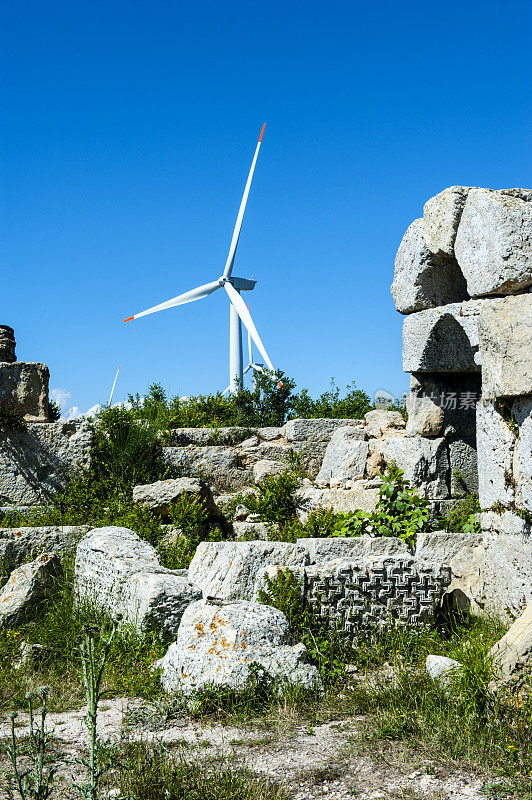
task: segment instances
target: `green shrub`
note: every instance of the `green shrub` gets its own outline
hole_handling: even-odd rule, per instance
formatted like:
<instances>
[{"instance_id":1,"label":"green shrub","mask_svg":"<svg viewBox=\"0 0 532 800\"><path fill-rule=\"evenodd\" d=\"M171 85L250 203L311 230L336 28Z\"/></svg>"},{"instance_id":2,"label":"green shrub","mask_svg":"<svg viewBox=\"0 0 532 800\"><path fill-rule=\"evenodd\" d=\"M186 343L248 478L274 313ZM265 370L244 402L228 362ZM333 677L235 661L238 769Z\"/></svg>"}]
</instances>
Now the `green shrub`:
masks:
<instances>
[{"instance_id":1,"label":"green shrub","mask_svg":"<svg viewBox=\"0 0 532 800\"><path fill-rule=\"evenodd\" d=\"M283 524L295 518L296 510L294 492L298 485L299 479L291 473L287 471L279 475L266 476L258 488L257 494L248 494L243 499L244 504L251 512L259 515L259 521Z\"/></svg>"},{"instance_id":2,"label":"green shrub","mask_svg":"<svg viewBox=\"0 0 532 800\"><path fill-rule=\"evenodd\" d=\"M56 402L52 400L48 404L48 418L50 422L54 422L58 421L61 417L61 409L60 405Z\"/></svg>"},{"instance_id":3,"label":"green shrub","mask_svg":"<svg viewBox=\"0 0 532 800\"><path fill-rule=\"evenodd\" d=\"M5 431L21 429L25 427L24 416L17 405L12 401L8 399L0 399L0 431Z\"/></svg>"},{"instance_id":4,"label":"green shrub","mask_svg":"<svg viewBox=\"0 0 532 800\"><path fill-rule=\"evenodd\" d=\"M449 532L461 532L480 533L480 522L476 516L481 510L477 495L468 495L463 499L458 501L454 507L445 515L441 522L442 527Z\"/></svg>"},{"instance_id":5,"label":"green shrub","mask_svg":"<svg viewBox=\"0 0 532 800\"><path fill-rule=\"evenodd\" d=\"M336 385L332 377L330 390L323 393L314 401L310 396L307 389L303 389L299 395L295 395L292 402L292 412L295 417L310 418L346 418L361 419L372 407L368 394L362 390L357 389L354 381L346 387L347 391L346 397L341 397L340 389Z\"/></svg>"},{"instance_id":6,"label":"green shrub","mask_svg":"<svg viewBox=\"0 0 532 800\"><path fill-rule=\"evenodd\" d=\"M388 536L401 538L411 546L415 544L417 534L426 528L430 515L428 500L417 493L403 477L403 473L393 461L388 466L383 478L383 482L379 489L379 498L375 512L371 513L357 511L346 514L335 525L334 536L359 536L366 533L376 536Z\"/></svg>"}]
</instances>

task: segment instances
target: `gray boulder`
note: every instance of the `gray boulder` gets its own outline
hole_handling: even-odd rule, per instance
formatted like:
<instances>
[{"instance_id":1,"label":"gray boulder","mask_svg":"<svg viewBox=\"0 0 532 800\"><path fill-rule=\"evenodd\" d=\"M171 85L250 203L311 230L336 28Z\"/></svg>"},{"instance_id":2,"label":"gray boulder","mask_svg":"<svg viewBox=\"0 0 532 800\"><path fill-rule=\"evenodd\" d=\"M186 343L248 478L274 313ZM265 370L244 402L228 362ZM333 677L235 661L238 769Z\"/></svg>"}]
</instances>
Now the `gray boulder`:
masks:
<instances>
[{"instance_id":1,"label":"gray boulder","mask_svg":"<svg viewBox=\"0 0 532 800\"><path fill-rule=\"evenodd\" d=\"M257 540L261 540L265 541L269 539L270 527L267 523L257 522L237 521L232 523L234 535L236 540L244 541Z\"/></svg>"},{"instance_id":2,"label":"gray boulder","mask_svg":"<svg viewBox=\"0 0 532 800\"><path fill-rule=\"evenodd\" d=\"M485 304L496 301L471 300L466 302L451 304L418 312L407 317L403 324L403 368L405 372L453 373L480 372L479 335L478 331L480 310Z\"/></svg>"},{"instance_id":3,"label":"gray boulder","mask_svg":"<svg viewBox=\"0 0 532 800\"><path fill-rule=\"evenodd\" d=\"M425 203L423 217L423 229L424 239L427 247L432 253L441 255L454 256L454 246L461 216L470 187L460 186L451 186L430 199Z\"/></svg>"},{"instance_id":4,"label":"gray boulder","mask_svg":"<svg viewBox=\"0 0 532 800\"><path fill-rule=\"evenodd\" d=\"M334 480L343 482L363 477L365 469L365 465L368 454L368 444L364 440L364 428L360 426L344 426L335 430L327 447L321 467L316 478L318 484L327 484Z\"/></svg>"},{"instance_id":5,"label":"gray boulder","mask_svg":"<svg viewBox=\"0 0 532 800\"><path fill-rule=\"evenodd\" d=\"M204 501L209 512L216 512L211 492L207 483L197 478L186 478L181 478L158 481L152 484L140 485L133 488L133 501L150 509L155 513L164 517L168 516L171 504L177 501L181 494L185 494L192 498L197 497Z\"/></svg>"},{"instance_id":6,"label":"gray boulder","mask_svg":"<svg viewBox=\"0 0 532 800\"><path fill-rule=\"evenodd\" d=\"M87 420L74 420L69 422L61 421L54 423L27 423L25 428L0 432L0 504L36 505L48 502L50 493L65 489L72 473L89 467L92 438L92 426Z\"/></svg>"},{"instance_id":7,"label":"gray boulder","mask_svg":"<svg viewBox=\"0 0 532 800\"><path fill-rule=\"evenodd\" d=\"M0 562L14 569L22 564L26 560L35 554L44 552L60 554L73 548L75 543L82 535L90 530L91 526L47 526L12 528L0 528Z\"/></svg>"},{"instance_id":8,"label":"gray boulder","mask_svg":"<svg viewBox=\"0 0 532 800\"><path fill-rule=\"evenodd\" d=\"M410 376L410 393L406 402L409 415L407 426L407 435L422 435L420 431L429 429L433 431L437 431L440 415L436 412L436 408L443 410L443 425L439 435L467 437L474 437L476 433L476 404L481 394L481 373L434 373L415 373Z\"/></svg>"},{"instance_id":9,"label":"gray boulder","mask_svg":"<svg viewBox=\"0 0 532 800\"><path fill-rule=\"evenodd\" d=\"M365 414L365 427L364 431L365 435L371 438L380 438L405 429L405 421L400 412L396 411L383 410L375 409Z\"/></svg>"},{"instance_id":10,"label":"gray boulder","mask_svg":"<svg viewBox=\"0 0 532 800\"><path fill-rule=\"evenodd\" d=\"M311 564L328 562L337 559L352 561L373 555L383 555L410 554L407 544L399 538L387 537L374 538L367 535L355 537L311 538L302 538L297 540L297 544L308 551Z\"/></svg>"},{"instance_id":11,"label":"gray boulder","mask_svg":"<svg viewBox=\"0 0 532 800\"><path fill-rule=\"evenodd\" d=\"M163 452L166 462L176 468L183 474L190 476L200 476L224 490L236 490L251 482L251 471L240 469L238 453L234 447L218 446L212 446L165 447Z\"/></svg>"},{"instance_id":12,"label":"gray boulder","mask_svg":"<svg viewBox=\"0 0 532 800\"><path fill-rule=\"evenodd\" d=\"M155 667L162 668L161 681L166 692L179 691L188 696L208 686L242 690L251 674L250 668L252 664L262 667L271 679L278 679L284 684L295 684L307 688L320 690L322 686L317 669L306 662L306 651L303 644L291 645L291 634L286 616L276 609L253 602L240 601L215 604L202 600L190 605L183 616L176 641L172 644L163 658L156 662Z\"/></svg>"},{"instance_id":13,"label":"gray boulder","mask_svg":"<svg viewBox=\"0 0 532 800\"><path fill-rule=\"evenodd\" d=\"M61 573L61 565L58 556L54 554L43 553L35 561L25 564L12 572L7 582L0 591L0 627L15 627L25 622L33 616L49 595L56 579Z\"/></svg>"},{"instance_id":14,"label":"gray boulder","mask_svg":"<svg viewBox=\"0 0 532 800\"><path fill-rule=\"evenodd\" d=\"M478 463L479 498L481 507L487 509L499 503L507 507L513 504L515 500L515 487L513 471L513 461L516 436L494 402L481 400L477 405L477 441Z\"/></svg>"},{"instance_id":15,"label":"gray boulder","mask_svg":"<svg viewBox=\"0 0 532 800\"><path fill-rule=\"evenodd\" d=\"M267 477L279 475L285 473L288 469L288 465L282 462L264 459L256 462L253 466L253 476L255 484L260 485Z\"/></svg>"},{"instance_id":16,"label":"gray boulder","mask_svg":"<svg viewBox=\"0 0 532 800\"><path fill-rule=\"evenodd\" d=\"M455 303L467 299L466 282L455 259L444 254L434 254L427 246L424 236L422 218L413 222L406 231L396 256L394 277L391 289L396 308L400 313L407 314L449 303Z\"/></svg>"},{"instance_id":17,"label":"gray boulder","mask_svg":"<svg viewBox=\"0 0 532 800\"><path fill-rule=\"evenodd\" d=\"M49 416L49 409L48 405L49 373L48 367L41 363L19 362L0 362L0 400L11 402L22 414L25 420L31 422L48 422Z\"/></svg>"},{"instance_id":18,"label":"gray boulder","mask_svg":"<svg viewBox=\"0 0 532 800\"><path fill-rule=\"evenodd\" d=\"M443 656L435 655L429 655L426 660L425 667L428 674L432 679L440 681L444 686L449 684L456 674L463 669L463 665L454 659Z\"/></svg>"},{"instance_id":19,"label":"gray boulder","mask_svg":"<svg viewBox=\"0 0 532 800\"><path fill-rule=\"evenodd\" d=\"M122 624L131 624L141 632L149 625L155 625L167 635L175 636L185 607L200 596L200 590L192 586L179 570L175 571L162 567L159 556L153 547L127 528L105 527L91 530L81 541L76 549L75 570L75 584L77 603L86 602L105 611L112 617L122 616Z\"/></svg>"},{"instance_id":20,"label":"gray boulder","mask_svg":"<svg viewBox=\"0 0 532 800\"><path fill-rule=\"evenodd\" d=\"M526 294L513 297L508 297L487 305L482 309L480 315L479 334L482 363L482 393L484 398L491 399L532 394L532 294ZM532 202L529 205L532 212Z\"/></svg>"},{"instance_id":21,"label":"gray boulder","mask_svg":"<svg viewBox=\"0 0 532 800\"><path fill-rule=\"evenodd\" d=\"M443 499L449 497L449 465L446 442L445 438L402 437L374 440L374 451L381 452L387 465L394 460L398 467L404 471L404 476L413 486L432 499Z\"/></svg>"},{"instance_id":22,"label":"gray boulder","mask_svg":"<svg viewBox=\"0 0 532 800\"><path fill-rule=\"evenodd\" d=\"M288 442L328 442L337 428L349 425L358 426L362 424L362 420L348 419L333 419L325 418L307 419L306 418L289 420L285 426L285 434Z\"/></svg>"},{"instance_id":23,"label":"gray boulder","mask_svg":"<svg viewBox=\"0 0 532 800\"><path fill-rule=\"evenodd\" d=\"M525 190L508 190L496 191L480 189L470 189L461 217L455 244L455 254L466 280L469 294L474 297L496 294L514 294L532 285L532 193Z\"/></svg>"},{"instance_id":24,"label":"gray boulder","mask_svg":"<svg viewBox=\"0 0 532 800\"><path fill-rule=\"evenodd\" d=\"M371 512L375 510L378 499L379 492L378 488L343 489L335 488L320 488L312 486L302 486L295 491L294 496L297 515L300 521L306 521L310 513L320 508L329 509L338 513L342 513L359 510Z\"/></svg>"},{"instance_id":25,"label":"gray boulder","mask_svg":"<svg viewBox=\"0 0 532 800\"><path fill-rule=\"evenodd\" d=\"M273 564L286 565L303 565L308 563L308 553L298 545L280 542L258 541L227 541L225 542L201 542L198 547L191 562L188 573L189 581L202 590L204 597L214 597L225 600L248 600L252 598L254 581L257 571L262 567Z\"/></svg>"},{"instance_id":26,"label":"gray boulder","mask_svg":"<svg viewBox=\"0 0 532 800\"><path fill-rule=\"evenodd\" d=\"M191 445L200 447L209 446L234 446L248 438L252 435L257 433L257 429L253 428L233 426L234 427L177 428L164 432L164 441L166 445L180 448Z\"/></svg>"},{"instance_id":27,"label":"gray boulder","mask_svg":"<svg viewBox=\"0 0 532 800\"><path fill-rule=\"evenodd\" d=\"M439 437L444 433L444 422L445 416L444 409L429 395L411 392L408 396L406 402L406 406L408 414L408 419L406 427L406 432L407 436Z\"/></svg>"}]
</instances>

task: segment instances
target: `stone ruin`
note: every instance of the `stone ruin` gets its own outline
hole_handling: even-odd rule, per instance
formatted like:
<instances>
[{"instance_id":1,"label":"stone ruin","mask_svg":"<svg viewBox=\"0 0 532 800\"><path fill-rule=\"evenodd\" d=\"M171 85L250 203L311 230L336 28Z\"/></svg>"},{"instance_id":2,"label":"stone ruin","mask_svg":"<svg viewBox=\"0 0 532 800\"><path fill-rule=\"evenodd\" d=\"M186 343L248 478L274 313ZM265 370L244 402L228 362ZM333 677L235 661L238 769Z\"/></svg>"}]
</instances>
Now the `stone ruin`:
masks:
<instances>
[{"instance_id":1,"label":"stone ruin","mask_svg":"<svg viewBox=\"0 0 532 800\"><path fill-rule=\"evenodd\" d=\"M187 477L134 488L134 500L164 517L171 502L183 491L203 495L214 514L238 491L248 491L298 458L309 474L294 494L300 520L319 507L338 511L375 510L380 485L379 470L395 460L407 479L427 497L434 516L449 510L468 494L479 492L481 533L426 532L419 535L414 553L398 539L300 539L295 545L268 541L269 528L239 506L233 524L234 541L201 542L188 570L165 570L155 549L126 529L49 528L0 529L0 556L17 567L33 552L60 552L80 540L76 558L76 585L79 598L87 598L141 629L154 623L176 640L162 660L164 687L174 689L186 672L189 689L211 679L231 684L243 677L251 658L278 674L295 669L311 685L318 677L305 664L303 645L292 646L286 622L256 604L258 594L281 567L297 578L309 607L328 624L348 632L391 620L416 625L430 620L442 602L476 611L491 610L515 618L532 598L532 192L522 189L494 190L453 186L426 202L423 217L410 224L397 253L392 293L398 311L405 315L403 330L403 368L411 375L407 425L398 411L373 410L363 419L294 419L279 428L174 429L164 443L165 459ZM72 468L89 464L91 435L87 421L47 423L47 367L16 362L13 331L5 325L0 330L0 399L16 400L25 413L25 431L0 431L0 500L18 506L45 503L47 492L61 486ZM250 652L245 631L253 630Z\"/></svg>"}]
</instances>

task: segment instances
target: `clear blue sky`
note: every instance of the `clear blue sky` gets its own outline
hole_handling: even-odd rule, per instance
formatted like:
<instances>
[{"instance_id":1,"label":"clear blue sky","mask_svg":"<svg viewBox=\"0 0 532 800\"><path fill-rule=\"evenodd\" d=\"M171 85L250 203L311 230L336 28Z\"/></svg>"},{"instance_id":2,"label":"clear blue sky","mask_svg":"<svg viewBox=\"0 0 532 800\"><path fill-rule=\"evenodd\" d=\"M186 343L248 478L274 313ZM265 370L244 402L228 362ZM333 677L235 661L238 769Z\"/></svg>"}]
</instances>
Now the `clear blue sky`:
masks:
<instances>
[{"instance_id":1,"label":"clear blue sky","mask_svg":"<svg viewBox=\"0 0 532 800\"><path fill-rule=\"evenodd\" d=\"M51 386L68 390L71 404L83 409L107 398L118 362L122 364L118 398L158 380L172 393L187 394L214 391L227 385L228 303L224 293L124 325L123 318L217 277L223 268L239 202L261 124L266 128L237 255L235 274L259 281L250 299L252 313L273 362L315 394L326 389L332 375L341 386L352 380L370 392L383 387L396 395L409 386L401 366L401 322L389 294L396 250L407 225L421 214L424 201L450 184L532 187L530 152L531 130L530 1L454 2L241 2L20 2L1 4L2 109L2 269L0 321L16 328L19 360L45 361L51 369Z\"/></svg>"}]
</instances>

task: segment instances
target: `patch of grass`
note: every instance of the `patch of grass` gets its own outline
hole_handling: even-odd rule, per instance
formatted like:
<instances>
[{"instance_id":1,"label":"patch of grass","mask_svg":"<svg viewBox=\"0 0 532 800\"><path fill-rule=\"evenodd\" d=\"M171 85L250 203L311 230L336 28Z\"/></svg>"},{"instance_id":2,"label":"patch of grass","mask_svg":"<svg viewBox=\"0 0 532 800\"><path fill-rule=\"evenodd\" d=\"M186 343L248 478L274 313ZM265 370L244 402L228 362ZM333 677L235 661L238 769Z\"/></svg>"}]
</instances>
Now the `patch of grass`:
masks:
<instances>
[{"instance_id":1,"label":"patch of grass","mask_svg":"<svg viewBox=\"0 0 532 800\"><path fill-rule=\"evenodd\" d=\"M206 800L283 800L287 797L282 790L266 780L243 769L233 769L222 763L209 764L205 761L185 761L182 756L174 757L163 747L152 747L145 743L130 743L122 749L117 759L119 763L117 780L120 796L142 800Z\"/></svg>"},{"instance_id":2,"label":"patch of grass","mask_svg":"<svg viewBox=\"0 0 532 800\"><path fill-rule=\"evenodd\" d=\"M468 495L457 503L442 519L442 528L450 532L463 532L480 533L480 523L476 516L481 510L477 495Z\"/></svg>"}]
</instances>

